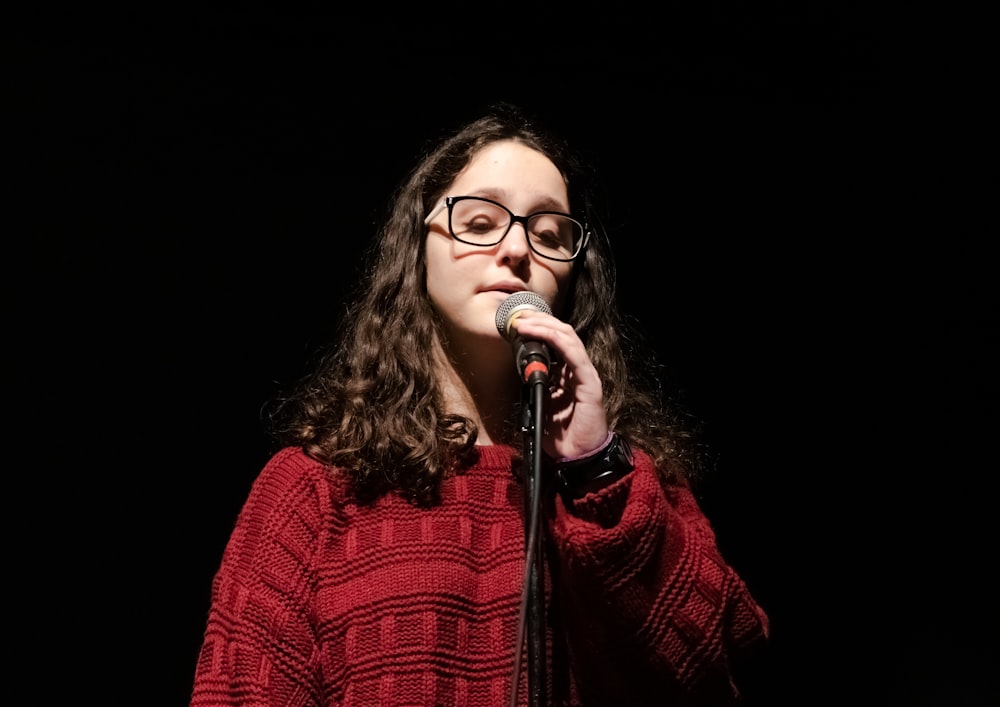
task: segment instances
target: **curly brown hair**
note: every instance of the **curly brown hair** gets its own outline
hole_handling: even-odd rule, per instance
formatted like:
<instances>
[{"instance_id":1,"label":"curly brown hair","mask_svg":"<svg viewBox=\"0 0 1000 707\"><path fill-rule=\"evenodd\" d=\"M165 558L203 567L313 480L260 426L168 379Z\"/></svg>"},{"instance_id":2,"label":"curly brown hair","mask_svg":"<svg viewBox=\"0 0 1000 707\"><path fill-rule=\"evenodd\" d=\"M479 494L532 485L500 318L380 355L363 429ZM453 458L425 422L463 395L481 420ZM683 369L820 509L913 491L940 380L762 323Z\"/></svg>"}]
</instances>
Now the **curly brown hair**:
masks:
<instances>
[{"instance_id":1,"label":"curly brown hair","mask_svg":"<svg viewBox=\"0 0 1000 707\"><path fill-rule=\"evenodd\" d=\"M424 256L427 228L423 219L460 172L481 149L496 141L515 140L543 153L558 167L567 183L572 212L583 217L592 232L584 254L575 261L565 311L556 313L575 328L602 380L608 419L614 429L651 455L664 479L696 476L706 458L694 418L664 394L656 362L636 327L618 312L616 294L616 272L610 243L594 205L595 172L564 140L544 130L538 121L516 106L499 104L428 149L392 196L384 224L366 255L366 269L355 298L346 308L335 343L321 352L312 371L264 407L271 432L277 444L301 446L307 454L349 474L357 498L367 502L393 491L419 505L437 503L441 479L471 460L478 432L473 420L446 411L432 355L440 338L439 323L428 299Z\"/></svg>"}]
</instances>

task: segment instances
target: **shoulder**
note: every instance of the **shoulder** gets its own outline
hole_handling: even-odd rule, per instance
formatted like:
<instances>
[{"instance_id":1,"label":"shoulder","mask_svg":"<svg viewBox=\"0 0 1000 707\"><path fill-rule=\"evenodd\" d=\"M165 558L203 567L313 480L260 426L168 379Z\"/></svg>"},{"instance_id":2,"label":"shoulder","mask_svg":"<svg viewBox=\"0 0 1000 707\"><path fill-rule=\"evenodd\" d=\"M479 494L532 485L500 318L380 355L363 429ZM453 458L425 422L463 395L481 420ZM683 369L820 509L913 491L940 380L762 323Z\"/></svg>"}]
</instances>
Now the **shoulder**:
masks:
<instances>
[{"instance_id":1,"label":"shoulder","mask_svg":"<svg viewBox=\"0 0 1000 707\"><path fill-rule=\"evenodd\" d=\"M333 527L332 516L343 512L343 482L339 482L335 470L307 456L300 448L285 448L273 454L256 478L238 516L228 542L221 574L231 581L249 583L261 567L272 573L280 573L305 563L322 543L322 537ZM289 548L295 548L295 562L290 565L286 563Z\"/></svg>"},{"instance_id":2,"label":"shoulder","mask_svg":"<svg viewBox=\"0 0 1000 707\"><path fill-rule=\"evenodd\" d=\"M306 455L301 448L287 447L278 451L270 458L254 481L243 511L243 515L250 515L262 518L285 515L291 512L301 515L324 514L343 500L345 485L334 469Z\"/></svg>"},{"instance_id":3,"label":"shoulder","mask_svg":"<svg viewBox=\"0 0 1000 707\"><path fill-rule=\"evenodd\" d=\"M320 462L309 458L301 449L287 448L276 452L266 463L254 481L231 532L215 582L215 602L243 602L244 593L269 592L275 587L295 587L302 577L313 572L331 524L331 512L338 504L334 497L338 486L334 472Z\"/></svg>"}]
</instances>

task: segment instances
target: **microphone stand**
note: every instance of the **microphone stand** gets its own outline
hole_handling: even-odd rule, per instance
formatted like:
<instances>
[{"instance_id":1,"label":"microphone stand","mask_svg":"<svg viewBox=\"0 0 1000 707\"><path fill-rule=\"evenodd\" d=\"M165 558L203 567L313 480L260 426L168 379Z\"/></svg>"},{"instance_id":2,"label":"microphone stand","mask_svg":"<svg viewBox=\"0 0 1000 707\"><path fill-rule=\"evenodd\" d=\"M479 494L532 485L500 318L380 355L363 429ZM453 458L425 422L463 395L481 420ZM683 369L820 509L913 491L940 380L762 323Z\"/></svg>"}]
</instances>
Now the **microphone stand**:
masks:
<instances>
[{"instance_id":1,"label":"microphone stand","mask_svg":"<svg viewBox=\"0 0 1000 707\"><path fill-rule=\"evenodd\" d=\"M523 408L523 451L525 475L525 531L526 561L531 563L527 589L528 659L528 682L529 706L540 707L544 704L546 672L545 637L543 534L540 529L541 521L542 453L542 416L544 391L548 374L533 373L528 377ZM520 661L520 641L516 660Z\"/></svg>"},{"instance_id":2,"label":"microphone stand","mask_svg":"<svg viewBox=\"0 0 1000 707\"><path fill-rule=\"evenodd\" d=\"M542 501L542 468L543 400L548 383L550 359L547 347L540 341L524 341L511 329L521 309L532 309L551 314L549 306L541 297L530 291L512 293L498 309L495 318L497 328L501 335L510 340L515 352L515 366L522 383L522 449L524 478L525 563L510 700L510 707L516 707L519 690L521 661L525 646L525 624L528 624L527 659L529 669L527 686L530 707L543 707L546 691L546 653L544 603L544 543L541 529Z\"/></svg>"}]
</instances>

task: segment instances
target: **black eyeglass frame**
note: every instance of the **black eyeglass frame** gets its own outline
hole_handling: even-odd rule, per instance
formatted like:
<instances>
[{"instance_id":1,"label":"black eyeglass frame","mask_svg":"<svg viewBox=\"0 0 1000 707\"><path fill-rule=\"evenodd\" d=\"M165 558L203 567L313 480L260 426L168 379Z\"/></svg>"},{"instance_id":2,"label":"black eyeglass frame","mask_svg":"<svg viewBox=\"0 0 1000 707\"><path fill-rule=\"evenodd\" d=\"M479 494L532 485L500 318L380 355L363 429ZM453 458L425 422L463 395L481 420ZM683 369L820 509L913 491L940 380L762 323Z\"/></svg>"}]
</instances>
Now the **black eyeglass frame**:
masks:
<instances>
[{"instance_id":1,"label":"black eyeglass frame","mask_svg":"<svg viewBox=\"0 0 1000 707\"><path fill-rule=\"evenodd\" d=\"M524 216L516 215L507 207L501 203L484 197L474 196L449 196L443 198L425 219L425 224L429 224L444 208L448 208L448 227L451 236L460 242L470 245L481 247L491 247L500 243L506 238L515 223L520 223L523 227L528 245L532 252L543 258L559 262L571 262L579 257L583 253L590 236L590 231L587 224L568 213L551 210L534 212ZM466 200L472 200L485 202L499 207L509 214L510 220L502 236L492 243L483 243L466 241L456 235L452 223L452 218L454 203ZM528 220L534 217L544 215L558 215L569 219L579 225L583 234L573 255L567 258L559 258L539 252L532 243L528 233Z\"/></svg>"}]
</instances>

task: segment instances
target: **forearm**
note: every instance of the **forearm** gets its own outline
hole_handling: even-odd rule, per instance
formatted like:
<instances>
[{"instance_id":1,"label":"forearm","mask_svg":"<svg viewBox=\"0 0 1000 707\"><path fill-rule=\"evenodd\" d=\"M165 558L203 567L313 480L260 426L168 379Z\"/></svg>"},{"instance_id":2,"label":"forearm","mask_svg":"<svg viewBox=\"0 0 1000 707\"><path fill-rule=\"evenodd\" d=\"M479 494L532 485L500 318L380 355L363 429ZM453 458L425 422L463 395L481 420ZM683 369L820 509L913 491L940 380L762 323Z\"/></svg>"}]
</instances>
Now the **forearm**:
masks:
<instances>
[{"instance_id":1,"label":"forearm","mask_svg":"<svg viewBox=\"0 0 1000 707\"><path fill-rule=\"evenodd\" d=\"M719 555L711 528L686 486L663 489L647 456L637 455L635 471L603 490L574 501L557 500L551 528L558 559L559 588L565 607L568 630L576 633L570 650L575 650L578 678L609 698L618 685L648 681L660 687L673 686L681 695L710 690L734 696L729 667L732 654L767 633L767 620L741 580Z\"/></svg>"}]
</instances>

